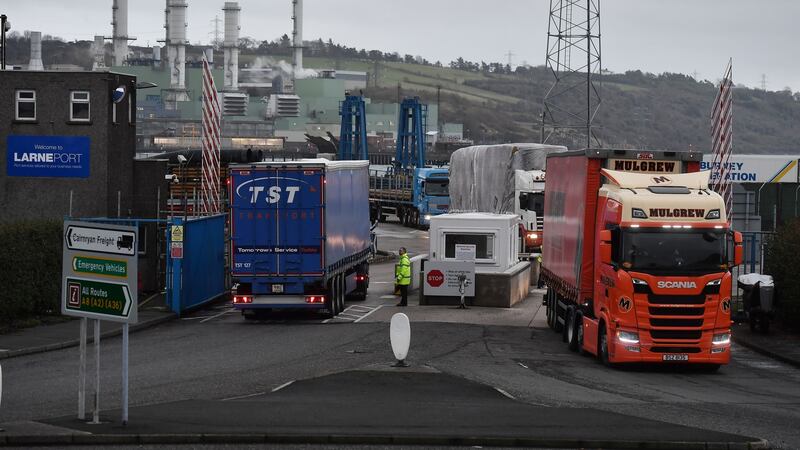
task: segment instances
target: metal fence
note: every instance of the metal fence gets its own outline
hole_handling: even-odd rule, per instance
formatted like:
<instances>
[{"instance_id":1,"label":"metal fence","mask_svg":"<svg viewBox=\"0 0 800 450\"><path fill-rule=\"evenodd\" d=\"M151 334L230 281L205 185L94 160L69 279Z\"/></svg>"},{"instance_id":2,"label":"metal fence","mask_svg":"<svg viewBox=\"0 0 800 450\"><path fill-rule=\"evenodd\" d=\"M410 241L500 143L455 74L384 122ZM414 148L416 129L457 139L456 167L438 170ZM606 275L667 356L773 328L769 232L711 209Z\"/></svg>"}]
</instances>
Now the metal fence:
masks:
<instances>
[{"instance_id":1,"label":"metal fence","mask_svg":"<svg viewBox=\"0 0 800 450\"><path fill-rule=\"evenodd\" d=\"M764 261L765 252L769 243L770 239L774 234L773 232L742 232L744 256L742 264L731 269L732 279L733 312L740 313L743 311L742 294L738 287L738 276L750 273L763 273Z\"/></svg>"}]
</instances>

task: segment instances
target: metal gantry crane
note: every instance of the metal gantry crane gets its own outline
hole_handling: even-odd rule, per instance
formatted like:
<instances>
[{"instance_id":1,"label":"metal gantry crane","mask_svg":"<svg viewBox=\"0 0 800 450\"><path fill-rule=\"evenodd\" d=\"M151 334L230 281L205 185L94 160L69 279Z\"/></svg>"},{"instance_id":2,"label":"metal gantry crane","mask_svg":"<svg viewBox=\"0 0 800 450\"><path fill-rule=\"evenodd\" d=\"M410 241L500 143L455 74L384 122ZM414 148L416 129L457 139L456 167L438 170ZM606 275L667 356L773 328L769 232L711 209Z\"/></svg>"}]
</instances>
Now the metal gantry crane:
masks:
<instances>
[{"instance_id":1,"label":"metal gantry crane","mask_svg":"<svg viewBox=\"0 0 800 450\"><path fill-rule=\"evenodd\" d=\"M427 105L421 103L418 97L403 99L400 105L399 119L396 146L395 165L397 169L421 168L425 167L426 132L427 126Z\"/></svg>"},{"instance_id":2,"label":"metal gantry crane","mask_svg":"<svg viewBox=\"0 0 800 450\"><path fill-rule=\"evenodd\" d=\"M368 156L365 102L362 96L358 95L346 95L345 100L341 103L340 110L341 121L340 138L338 149L338 160L367 160Z\"/></svg>"}]
</instances>

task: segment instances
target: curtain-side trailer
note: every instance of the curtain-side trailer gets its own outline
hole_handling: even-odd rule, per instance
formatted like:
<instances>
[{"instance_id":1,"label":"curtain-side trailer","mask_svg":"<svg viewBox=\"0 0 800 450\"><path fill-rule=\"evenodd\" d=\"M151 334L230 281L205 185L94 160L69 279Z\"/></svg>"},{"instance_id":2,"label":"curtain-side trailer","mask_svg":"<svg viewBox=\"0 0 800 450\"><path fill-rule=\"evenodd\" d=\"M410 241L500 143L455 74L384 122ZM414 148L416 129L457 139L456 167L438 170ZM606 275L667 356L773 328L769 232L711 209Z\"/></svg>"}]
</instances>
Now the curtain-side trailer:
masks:
<instances>
[{"instance_id":1,"label":"curtain-side trailer","mask_svg":"<svg viewBox=\"0 0 800 450\"><path fill-rule=\"evenodd\" d=\"M367 161L331 161L319 159L273 162L230 166L229 173L231 274L234 285L232 294L234 307L242 311L245 318L256 318L266 311L274 309L308 309L325 311L329 316L335 316L344 309L345 296L362 299L366 297L369 277L370 234Z\"/></svg>"},{"instance_id":2,"label":"curtain-side trailer","mask_svg":"<svg viewBox=\"0 0 800 450\"><path fill-rule=\"evenodd\" d=\"M595 354L603 363L660 362L700 363L714 369L730 361L731 268L741 262L741 234L729 229L723 198L708 188L709 172L697 172L702 155L692 152L659 152L620 150L587 150L548 155L545 201L545 230L542 276L548 287L545 299L548 325L562 335L570 349Z\"/></svg>"}]
</instances>

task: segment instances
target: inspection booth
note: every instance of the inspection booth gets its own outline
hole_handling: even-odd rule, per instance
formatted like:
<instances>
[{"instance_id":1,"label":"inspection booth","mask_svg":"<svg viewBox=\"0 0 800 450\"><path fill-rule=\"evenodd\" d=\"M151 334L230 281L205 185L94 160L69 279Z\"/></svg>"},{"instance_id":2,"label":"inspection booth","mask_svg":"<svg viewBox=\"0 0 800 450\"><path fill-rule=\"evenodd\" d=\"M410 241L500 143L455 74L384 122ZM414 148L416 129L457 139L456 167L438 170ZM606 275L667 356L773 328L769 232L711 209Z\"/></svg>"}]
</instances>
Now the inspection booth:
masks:
<instances>
[{"instance_id":1,"label":"inspection booth","mask_svg":"<svg viewBox=\"0 0 800 450\"><path fill-rule=\"evenodd\" d=\"M431 217L429 233L430 238L429 261L454 262L474 259L475 275L474 297L468 298L466 303L477 306L510 307L526 298L529 292L530 274L530 261L519 261L519 216L512 214L474 213L451 213ZM459 304L460 297L435 296L425 295L425 288L429 280L425 279L424 265L420 282L423 288L420 293L420 304ZM463 248L473 249L472 253L465 255Z\"/></svg>"}]
</instances>

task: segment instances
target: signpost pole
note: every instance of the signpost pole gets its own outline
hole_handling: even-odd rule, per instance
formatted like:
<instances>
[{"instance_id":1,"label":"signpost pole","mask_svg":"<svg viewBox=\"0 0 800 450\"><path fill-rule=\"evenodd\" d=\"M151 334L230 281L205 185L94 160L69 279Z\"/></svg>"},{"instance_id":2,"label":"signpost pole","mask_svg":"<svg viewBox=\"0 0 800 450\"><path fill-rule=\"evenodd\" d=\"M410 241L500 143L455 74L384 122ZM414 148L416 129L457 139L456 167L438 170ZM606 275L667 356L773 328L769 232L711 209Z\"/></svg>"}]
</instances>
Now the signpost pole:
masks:
<instances>
[{"instance_id":1,"label":"signpost pole","mask_svg":"<svg viewBox=\"0 0 800 450\"><path fill-rule=\"evenodd\" d=\"M78 398L78 419L84 421L85 417L86 378L87 334L87 324L88 320L85 316L80 319L80 350L79 375Z\"/></svg>"},{"instance_id":2,"label":"signpost pole","mask_svg":"<svg viewBox=\"0 0 800 450\"><path fill-rule=\"evenodd\" d=\"M99 415L100 411L100 320L95 318L94 329L94 339L96 371L93 419L92 424L100 424L100 419Z\"/></svg>"},{"instance_id":3,"label":"signpost pole","mask_svg":"<svg viewBox=\"0 0 800 450\"><path fill-rule=\"evenodd\" d=\"M129 337L129 324L125 323L122 329L122 422L123 426L126 426L128 422L128 384L129 379L128 375Z\"/></svg>"}]
</instances>

